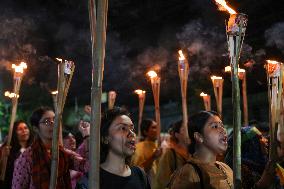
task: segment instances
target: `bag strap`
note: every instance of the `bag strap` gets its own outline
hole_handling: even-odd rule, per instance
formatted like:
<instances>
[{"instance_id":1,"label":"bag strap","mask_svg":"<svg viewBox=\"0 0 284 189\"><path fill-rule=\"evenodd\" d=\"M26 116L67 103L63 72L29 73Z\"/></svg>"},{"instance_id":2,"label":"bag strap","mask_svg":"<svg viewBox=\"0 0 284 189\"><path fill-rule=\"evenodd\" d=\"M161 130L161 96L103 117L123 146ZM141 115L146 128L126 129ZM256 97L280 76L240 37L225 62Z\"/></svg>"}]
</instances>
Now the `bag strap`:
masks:
<instances>
[{"instance_id":1,"label":"bag strap","mask_svg":"<svg viewBox=\"0 0 284 189\"><path fill-rule=\"evenodd\" d=\"M176 170L177 168L177 156L175 151L172 147L171 150L173 154L174 158L174 169L172 170Z\"/></svg>"},{"instance_id":2,"label":"bag strap","mask_svg":"<svg viewBox=\"0 0 284 189\"><path fill-rule=\"evenodd\" d=\"M200 181L201 189L205 189L204 184L203 174L202 173L200 167L196 164L192 162L188 161L185 163L188 163L192 165L196 171L200 179Z\"/></svg>"}]
</instances>

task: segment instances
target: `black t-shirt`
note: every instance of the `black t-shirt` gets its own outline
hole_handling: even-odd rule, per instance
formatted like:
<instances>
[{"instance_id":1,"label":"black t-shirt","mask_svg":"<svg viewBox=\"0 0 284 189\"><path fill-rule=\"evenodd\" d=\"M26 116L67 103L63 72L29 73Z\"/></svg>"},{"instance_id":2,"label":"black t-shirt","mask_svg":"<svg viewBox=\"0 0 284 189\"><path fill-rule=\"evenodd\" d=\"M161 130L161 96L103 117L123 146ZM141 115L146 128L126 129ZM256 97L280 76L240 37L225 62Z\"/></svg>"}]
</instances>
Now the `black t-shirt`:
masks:
<instances>
[{"instance_id":1,"label":"black t-shirt","mask_svg":"<svg viewBox=\"0 0 284 189\"><path fill-rule=\"evenodd\" d=\"M151 189L149 182L146 175L144 171L137 167L133 166L134 167L130 167L131 171L131 175L126 177L119 176L106 171L101 168L100 169L100 189L118 189L116 188L123 189ZM88 189L88 174L84 176L77 182L76 189Z\"/></svg>"},{"instance_id":2,"label":"black t-shirt","mask_svg":"<svg viewBox=\"0 0 284 189\"><path fill-rule=\"evenodd\" d=\"M145 174L140 168L136 167L131 167L131 175L126 177L119 176L106 171L102 169L100 169L100 189L118 189L116 188L123 189L151 189L150 185L147 178Z\"/></svg>"}]
</instances>

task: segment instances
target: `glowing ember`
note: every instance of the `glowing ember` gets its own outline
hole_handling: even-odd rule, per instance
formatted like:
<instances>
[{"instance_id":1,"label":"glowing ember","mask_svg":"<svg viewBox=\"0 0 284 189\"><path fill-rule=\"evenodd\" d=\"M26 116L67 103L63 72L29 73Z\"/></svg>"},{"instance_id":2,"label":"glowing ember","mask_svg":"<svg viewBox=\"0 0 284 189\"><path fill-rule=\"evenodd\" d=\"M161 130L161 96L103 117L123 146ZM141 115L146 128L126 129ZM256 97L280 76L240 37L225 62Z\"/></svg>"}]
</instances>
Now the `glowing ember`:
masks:
<instances>
[{"instance_id":1,"label":"glowing ember","mask_svg":"<svg viewBox=\"0 0 284 189\"><path fill-rule=\"evenodd\" d=\"M226 11L227 11L231 14L236 14L236 11L229 7L226 2L225 0L215 0L216 4L217 3L219 10Z\"/></svg>"},{"instance_id":2,"label":"glowing ember","mask_svg":"<svg viewBox=\"0 0 284 189\"><path fill-rule=\"evenodd\" d=\"M200 92L200 95L201 97L208 96L208 95L202 92L201 94Z\"/></svg>"},{"instance_id":3,"label":"glowing ember","mask_svg":"<svg viewBox=\"0 0 284 189\"><path fill-rule=\"evenodd\" d=\"M179 50L178 52L180 56L179 55L179 60L185 60L185 58L183 54L182 50Z\"/></svg>"},{"instance_id":4,"label":"glowing ember","mask_svg":"<svg viewBox=\"0 0 284 189\"><path fill-rule=\"evenodd\" d=\"M152 71L147 72L147 74L150 78L154 78L157 77L157 73L155 71L151 70Z\"/></svg>"},{"instance_id":5,"label":"glowing ember","mask_svg":"<svg viewBox=\"0 0 284 189\"><path fill-rule=\"evenodd\" d=\"M60 58L56 58L56 60L57 60L61 62L62 62L62 59Z\"/></svg>"},{"instance_id":6,"label":"glowing ember","mask_svg":"<svg viewBox=\"0 0 284 189\"><path fill-rule=\"evenodd\" d=\"M138 89L134 91L136 94L140 95L145 93L146 92L140 89Z\"/></svg>"},{"instance_id":7,"label":"glowing ember","mask_svg":"<svg viewBox=\"0 0 284 189\"><path fill-rule=\"evenodd\" d=\"M211 76L211 79L214 80L219 80L224 78L216 76L215 76Z\"/></svg>"},{"instance_id":8,"label":"glowing ember","mask_svg":"<svg viewBox=\"0 0 284 189\"><path fill-rule=\"evenodd\" d=\"M58 94L58 91L52 91L51 94L54 95Z\"/></svg>"},{"instance_id":9,"label":"glowing ember","mask_svg":"<svg viewBox=\"0 0 284 189\"><path fill-rule=\"evenodd\" d=\"M24 62L22 62L18 65L12 64L12 69L15 69L15 72L18 73L23 73L24 69L27 69L27 64Z\"/></svg>"}]
</instances>

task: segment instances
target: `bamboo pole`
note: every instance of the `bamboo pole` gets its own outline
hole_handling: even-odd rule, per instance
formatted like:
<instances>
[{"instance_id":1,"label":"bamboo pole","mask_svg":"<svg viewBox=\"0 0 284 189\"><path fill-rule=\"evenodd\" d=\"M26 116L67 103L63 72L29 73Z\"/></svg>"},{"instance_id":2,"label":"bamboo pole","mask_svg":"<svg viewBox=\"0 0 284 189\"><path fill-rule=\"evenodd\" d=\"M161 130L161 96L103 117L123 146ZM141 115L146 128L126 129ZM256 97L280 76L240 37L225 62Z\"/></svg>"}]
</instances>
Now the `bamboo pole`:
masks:
<instances>
[{"instance_id":1,"label":"bamboo pole","mask_svg":"<svg viewBox=\"0 0 284 189\"><path fill-rule=\"evenodd\" d=\"M88 185L90 189L99 189L100 185L100 177L99 173L100 161L100 135L101 113L101 105L102 87L103 73L105 54L106 33L107 23L108 0L89 0L89 13L90 27L92 47L92 79L91 102L91 126L90 131L89 154L90 163L89 178Z\"/></svg>"},{"instance_id":2,"label":"bamboo pole","mask_svg":"<svg viewBox=\"0 0 284 189\"><path fill-rule=\"evenodd\" d=\"M11 141L13 132L13 128L16 117L18 102L19 93L22 80L23 76L23 72L27 67L27 66L23 61L20 65L16 66L17 65L12 64L12 68L14 68L15 69L14 74L14 86L13 93L14 93L11 98L12 102L12 108L10 122L8 135L7 142L6 146L10 146ZM4 180L5 178L8 156L3 156L2 163L2 168L0 178L0 180Z\"/></svg>"},{"instance_id":3,"label":"bamboo pole","mask_svg":"<svg viewBox=\"0 0 284 189\"><path fill-rule=\"evenodd\" d=\"M269 110L270 130L269 128L270 136L270 142L269 155L269 159L274 162L277 158L277 136L279 132L281 132L283 121L282 119L281 121L281 104L283 93L283 68L284 70L283 65L282 63L268 60L268 64L266 66L267 70L268 92Z\"/></svg>"},{"instance_id":4,"label":"bamboo pole","mask_svg":"<svg viewBox=\"0 0 284 189\"><path fill-rule=\"evenodd\" d=\"M62 116L65 103L68 92L73 75L75 67L74 63L70 61L62 61L62 59L58 65L58 73L57 90L58 92L56 96L56 102L57 102L55 110L55 121L53 129L53 131L51 161L51 173L50 178L49 189L55 189L57 184L58 169L59 159L59 145L63 145L62 132Z\"/></svg>"},{"instance_id":5,"label":"bamboo pole","mask_svg":"<svg viewBox=\"0 0 284 189\"><path fill-rule=\"evenodd\" d=\"M180 55L178 65L178 70L180 81L181 88L182 104L183 122L183 126L185 130L186 138L189 139L188 132L188 119L187 102L187 84L189 71L189 67L187 59L186 60L181 50L179 52Z\"/></svg>"},{"instance_id":6,"label":"bamboo pole","mask_svg":"<svg viewBox=\"0 0 284 189\"><path fill-rule=\"evenodd\" d=\"M116 97L117 95L115 91L109 91L108 96L108 109L113 109L115 103Z\"/></svg>"},{"instance_id":7,"label":"bamboo pole","mask_svg":"<svg viewBox=\"0 0 284 189\"><path fill-rule=\"evenodd\" d=\"M135 93L138 95L139 103L139 111L138 126L138 142L141 138L141 125L143 116L143 112L145 101L146 94L145 96L146 91L141 90L137 89L136 91L135 89Z\"/></svg>"},{"instance_id":8,"label":"bamboo pole","mask_svg":"<svg viewBox=\"0 0 284 189\"><path fill-rule=\"evenodd\" d=\"M248 110L247 95L247 85L246 78L246 74L244 71L242 81L242 88L243 102L243 106L244 122L244 126L248 126Z\"/></svg>"},{"instance_id":9,"label":"bamboo pole","mask_svg":"<svg viewBox=\"0 0 284 189\"><path fill-rule=\"evenodd\" d=\"M160 77L157 76L156 72L152 71L150 71L147 73L151 80L152 91L154 99L155 111L155 117L157 124L157 136L158 146L160 146L161 142L160 134L161 132L161 128L160 111L159 99L160 97Z\"/></svg>"},{"instance_id":10,"label":"bamboo pole","mask_svg":"<svg viewBox=\"0 0 284 189\"><path fill-rule=\"evenodd\" d=\"M247 22L247 16L243 14L231 14L226 30L227 32L227 38L228 46L229 50L230 64L232 71L231 77L232 83L232 90L233 112L233 167L234 173L233 171L234 188L237 189L241 188L241 120L240 99L240 95L239 80L238 73L239 75L238 68L239 60L246 28Z\"/></svg>"},{"instance_id":11,"label":"bamboo pole","mask_svg":"<svg viewBox=\"0 0 284 189\"><path fill-rule=\"evenodd\" d=\"M221 77L212 76L211 78L214 90L215 100L216 98L217 111L221 118L222 118L222 103L223 89L223 85L224 79Z\"/></svg>"}]
</instances>

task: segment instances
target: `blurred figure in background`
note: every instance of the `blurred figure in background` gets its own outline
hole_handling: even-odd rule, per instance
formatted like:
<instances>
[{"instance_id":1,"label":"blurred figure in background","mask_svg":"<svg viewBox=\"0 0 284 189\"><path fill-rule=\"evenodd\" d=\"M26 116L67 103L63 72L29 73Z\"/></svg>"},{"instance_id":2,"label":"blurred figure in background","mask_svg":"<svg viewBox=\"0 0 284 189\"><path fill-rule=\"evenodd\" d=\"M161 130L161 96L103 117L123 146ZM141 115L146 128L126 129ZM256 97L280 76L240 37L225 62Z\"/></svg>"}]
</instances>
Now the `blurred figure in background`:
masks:
<instances>
[{"instance_id":1,"label":"blurred figure in background","mask_svg":"<svg viewBox=\"0 0 284 189\"><path fill-rule=\"evenodd\" d=\"M176 122L169 127L170 141L168 145L168 148L165 149L159 161L158 168L153 187L153 189L165 189L167 186L169 182L171 176L174 172L176 170L182 167L186 162L190 156L188 150L189 141L187 137L186 136L185 129L182 125L182 120Z\"/></svg>"}]
</instances>

